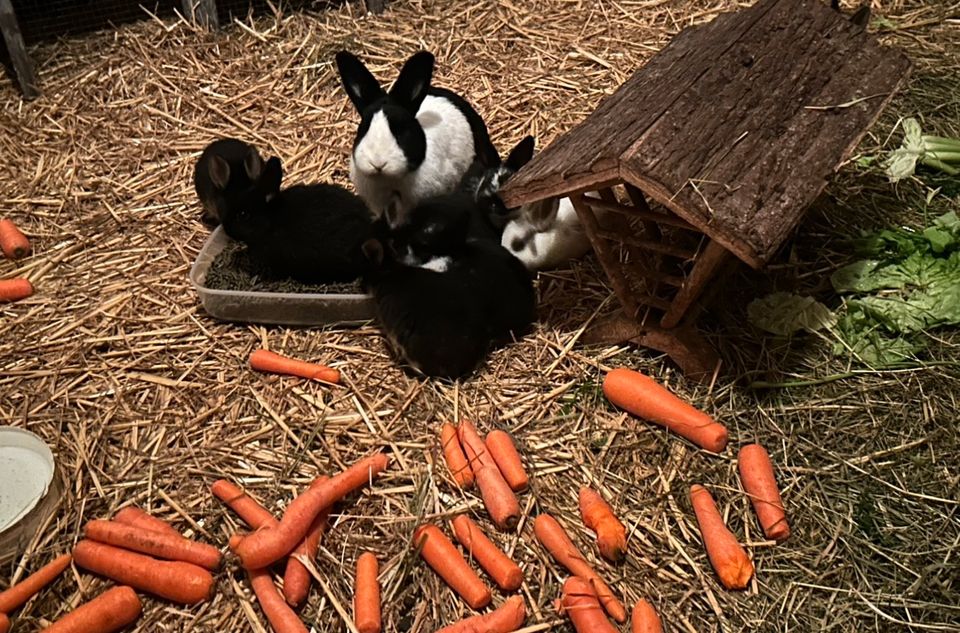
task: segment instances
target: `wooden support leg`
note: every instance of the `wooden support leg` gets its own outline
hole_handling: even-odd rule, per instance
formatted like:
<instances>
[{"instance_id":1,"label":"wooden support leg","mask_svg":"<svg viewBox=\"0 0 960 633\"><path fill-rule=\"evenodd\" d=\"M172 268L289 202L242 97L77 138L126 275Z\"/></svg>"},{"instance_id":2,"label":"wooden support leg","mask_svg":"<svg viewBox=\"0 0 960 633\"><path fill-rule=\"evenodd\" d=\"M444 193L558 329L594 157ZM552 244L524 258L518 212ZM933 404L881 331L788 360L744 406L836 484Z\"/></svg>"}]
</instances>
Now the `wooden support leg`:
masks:
<instances>
[{"instance_id":1,"label":"wooden support leg","mask_svg":"<svg viewBox=\"0 0 960 633\"><path fill-rule=\"evenodd\" d=\"M730 253L722 246L713 240L709 240L700 255L696 258L693 268L684 285L679 291L671 304L670 308L662 318L660 324L664 328L671 328L676 326L681 320L689 307L693 304L717 271L730 257Z\"/></svg>"},{"instance_id":2,"label":"wooden support leg","mask_svg":"<svg viewBox=\"0 0 960 633\"><path fill-rule=\"evenodd\" d=\"M37 98L40 94L31 61L26 51L19 25L10 0L0 0L0 26L6 46L24 98L29 99Z\"/></svg>"},{"instance_id":3,"label":"wooden support leg","mask_svg":"<svg viewBox=\"0 0 960 633\"><path fill-rule=\"evenodd\" d=\"M185 17L192 20L195 23L205 28L216 31L219 27L219 23L216 4L216 0L182 0L182 6Z\"/></svg>"}]
</instances>

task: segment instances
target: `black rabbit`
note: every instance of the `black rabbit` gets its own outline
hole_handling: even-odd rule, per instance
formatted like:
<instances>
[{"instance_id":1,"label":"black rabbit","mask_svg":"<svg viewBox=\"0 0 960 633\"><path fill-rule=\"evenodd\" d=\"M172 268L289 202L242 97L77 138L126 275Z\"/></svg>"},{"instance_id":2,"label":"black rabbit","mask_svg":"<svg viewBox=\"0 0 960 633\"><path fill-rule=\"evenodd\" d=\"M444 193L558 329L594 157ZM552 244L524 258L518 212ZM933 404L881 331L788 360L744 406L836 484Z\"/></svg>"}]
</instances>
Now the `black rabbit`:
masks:
<instances>
[{"instance_id":1,"label":"black rabbit","mask_svg":"<svg viewBox=\"0 0 960 633\"><path fill-rule=\"evenodd\" d=\"M245 204L259 178L263 163L261 156L255 147L241 140L232 138L214 140L204 149L195 166L194 173L194 187L202 206L201 222L211 228L220 224L225 211Z\"/></svg>"},{"instance_id":2,"label":"black rabbit","mask_svg":"<svg viewBox=\"0 0 960 633\"><path fill-rule=\"evenodd\" d=\"M341 282L358 279L363 267L363 259L360 247L373 233L373 219L362 199L341 187L333 184L296 185L281 190L282 168L279 158L273 157L264 163L254 187L242 205L230 206L222 221L224 231L232 238L246 244L252 257L266 265L273 273L307 283Z\"/></svg>"}]
</instances>

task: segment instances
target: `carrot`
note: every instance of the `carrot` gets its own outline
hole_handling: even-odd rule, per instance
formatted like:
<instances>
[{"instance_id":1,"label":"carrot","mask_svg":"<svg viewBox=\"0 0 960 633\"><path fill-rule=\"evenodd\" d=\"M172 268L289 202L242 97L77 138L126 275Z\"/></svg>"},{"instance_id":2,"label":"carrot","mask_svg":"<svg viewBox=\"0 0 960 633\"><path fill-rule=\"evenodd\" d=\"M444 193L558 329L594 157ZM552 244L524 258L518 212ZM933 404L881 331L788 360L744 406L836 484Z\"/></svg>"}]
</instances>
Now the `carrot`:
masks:
<instances>
[{"instance_id":1,"label":"carrot","mask_svg":"<svg viewBox=\"0 0 960 633\"><path fill-rule=\"evenodd\" d=\"M499 469L495 460L489 453L483 439L479 434L476 428L471 422L465 420L460 423L458 430L458 435L465 453L474 472L485 466L487 466Z\"/></svg>"},{"instance_id":2,"label":"carrot","mask_svg":"<svg viewBox=\"0 0 960 633\"><path fill-rule=\"evenodd\" d=\"M524 469L521 459L509 434L500 430L494 430L488 434L485 440L485 445L488 452L493 458L500 471L512 490L521 491L528 487L528 477Z\"/></svg>"},{"instance_id":3,"label":"carrot","mask_svg":"<svg viewBox=\"0 0 960 633\"><path fill-rule=\"evenodd\" d=\"M598 549L603 557L613 562L620 562L624 557L627 549L626 538L626 528L614 513L612 509L597 492L587 487L581 487L579 493L579 507L584 524L596 534Z\"/></svg>"},{"instance_id":4,"label":"carrot","mask_svg":"<svg viewBox=\"0 0 960 633\"><path fill-rule=\"evenodd\" d=\"M7 615L3 613L0 613L0 633L7 633L10 628L10 621Z\"/></svg>"},{"instance_id":5,"label":"carrot","mask_svg":"<svg viewBox=\"0 0 960 633\"><path fill-rule=\"evenodd\" d=\"M177 603L193 604L205 601L211 597L214 589L214 579L208 570L192 564L179 561L161 561L142 554L89 540L81 540L74 547L73 554L76 564L80 567L118 582Z\"/></svg>"},{"instance_id":6,"label":"carrot","mask_svg":"<svg viewBox=\"0 0 960 633\"><path fill-rule=\"evenodd\" d=\"M380 589L378 579L378 562L376 556L370 552L365 552L358 558L355 581L354 604L354 622L359 633L381 633L381 616Z\"/></svg>"},{"instance_id":7,"label":"carrot","mask_svg":"<svg viewBox=\"0 0 960 633\"><path fill-rule=\"evenodd\" d=\"M268 570L264 569L248 570L252 588L271 627L275 633L307 633L308 630L297 615L281 596L274 583Z\"/></svg>"},{"instance_id":8,"label":"carrot","mask_svg":"<svg viewBox=\"0 0 960 633\"><path fill-rule=\"evenodd\" d=\"M471 467L467 460L459 441L456 427L446 422L441 428L441 444L447 466L458 486L463 489L468 489L474 485L474 475Z\"/></svg>"},{"instance_id":9,"label":"carrot","mask_svg":"<svg viewBox=\"0 0 960 633\"><path fill-rule=\"evenodd\" d=\"M519 522L521 511L518 500L498 469L494 467L483 466L475 474L477 485L481 493L484 505L494 522L501 530L510 531L514 530Z\"/></svg>"},{"instance_id":10,"label":"carrot","mask_svg":"<svg viewBox=\"0 0 960 633\"><path fill-rule=\"evenodd\" d=\"M498 608L486 614L469 617L439 630L435 633L512 633L522 626L526 617L525 605L522 596L514 596L509 598Z\"/></svg>"},{"instance_id":11,"label":"carrot","mask_svg":"<svg viewBox=\"0 0 960 633\"><path fill-rule=\"evenodd\" d=\"M16 226L10 219L0 219L0 247L7 258L14 259L18 259L26 256L31 251L31 246L28 239Z\"/></svg>"},{"instance_id":12,"label":"carrot","mask_svg":"<svg viewBox=\"0 0 960 633\"><path fill-rule=\"evenodd\" d=\"M10 613L24 604L32 597L58 577L70 564L72 559L71 554L63 554L11 587L4 591L0 592L0 613Z\"/></svg>"},{"instance_id":13,"label":"carrot","mask_svg":"<svg viewBox=\"0 0 960 633\"><path fill-rule=\"evenodd\" d=\"M420 549L420 554L432 569L474 609L480 609L489 604L492 596L490 590L469 566L463 557L448 538L436 525L424 524L414 532L414 542Z\"/></svg>"},{"instance_id":14,"label":"carrot","mask_svg":"<svg viewBox=\"0 0 960 633\"><path fill-rule=\"evenodd\" d=\"M340 382L340 371L329 367L283 356L274 352L262 349L258 349L251 354L249 361L252 369L263 372L296 376L335 384Z\"/></svg>"},{"instance_id":15,"label":"carrot","mask_svg":"<svg viewBox=\"0 0 960 633\"><path fill-rule=\"evenodd\" d=\"M690 490L690 500L695 512L704 545L710 561L723 585L728 589L745 589L754 572L754 567L746 552L741 546L734 535L726 526L711 495L703 486L693 485Z\"/></svg>"},{"instance_id":16,"label":"carrot","mask_svg":"<svg viewBox=\"0 0 960 633\"><path fill-rule=\"evenodd\" d=\"M718 453L723 451L727 444L728 438L727 429L709 416L681 400L650 377L625 368L619 368L608 372L603 383L603 391L607 398L615 405L633 414L661 425L705 449Z\"/></svg>"},{"instance_id":17,"label":"carrot","mask_svg":"<svg viewBox=\"0 0 960 633\"><path fill-rule=\"evenodd\" d=\"M617 633L617 629L610 623L601 607L596 593L587 580L577 576L571 576L564 582L560 605L561 611L568 615L578 633Z\"/></svg>"},{"instance_id":18,"label":"carrot","mask_svg":"<svg viewBox=\"0 0 960 633\"><path fill-rule=\"evenodd\" d=\"M183 536L178 531L165 521L153 516L136 506L126 506L115 513L113 519L114 522L127 525L141 529L155 531L177 536Z\"/></svg>"},{"instance_id":19,"label":"carrot","mask_svg":"<svg viewBox=\"0 0 960 633\"><path fill-rule=\"evenodd\" d=\"M452 520L453 530L457 540L497 584L504 591L516 591L521 585L523 581L523 573L519 566L497 547L467 515L460 515Z\"/></svg>"},{"instance_id":20,"label":"carrot","mask_svg":"<svg viewBox=\"0 0 960 633\"><path fill-rule=\"evenodd\" d=\"M631 623L631 633L662 633L662 626L661 621L656 611L650 603L644 599L640 599L636 604L632 612Z\"/></svg>"},{"instance_id":21,"label":"carrot","mask_svg":"<svg viewBox=\"0 0 960 633\"><path fill-rule=\"evenodd\" d=\"M302 556L311 561L315 559L323 533L326 531L329 514L331 508L327 506L314 519L307 534L288 559L284 575L283 594L286 600L291 606L296 607L303 603L308 596L311 579L308 569L296 556ZM329 480L329 477L321 476L316 479L312 485L317 485Z\"/></svg>"},{"instance_id":22,"label":"carrot","mask_svg":"<svg viewBox=\"0 0 960 633\"><path fill-rule=\"evenodd\" d=\"M33 287L29 280L22 278L13 278L0 280L0 303L5 302L13 302L31 296L34 291Z\"/></svg>"},{"instance_id":23,"label":"carrot","mask_svg":"<svg viewBox=\"0 0 960 633\"><path fill-rule=\"evenodd\" d=\"M625 607L613 594L611 590L587 562L570 539L563 527L551 515L541 514L535 519L534 528L536 537L557 561L575 575L592 584L605 610L618 622L623 623L627 618Z\"/></svg>"},{"instance_id":24,"label":"carrot","mask_svg":"<svg viewBox=\"0 0 960 633\"><path fill-rule=\"evenodd\" d=\"M44 633L111 633L121 630L133 622L140 616L142 609L141 600L130 586L119 586L109 589L90 601L83 604L44 629Z\"/></svg>"},{"instance_id":25,"label":"carrot","mask_svg":"<svg viewBox=\"0 0 960 633\"><path fill-rule=\"evenodd\" d=\"M181 536L141 529L112 521L100 520L91 520L84 526L84 534L87 539L164 559L191 563L212 570L218 569L222 562L222 555L218 549L210 545L187 539Z\"/></svg>"},{"instance_id":26,"label":"carrot","mask_svg":"<svg viewBox=\"0 0 960 633\"><path fill-rule=\"evenodd\" d=\"M291 502L278 525L274 527L261 529L239 541L234 549L245 569L258 569L266 567L292 552L305 537L318 514L352 492L364 486L377 474L385 469L390 461L387 455L380 453L364 459L319 485L313 485Z\"/></svg>"},{"instance_id":27,"label":"carrot","mask_svg":"<svg viewBox=\"0 0 960 633\"><path fill-rule=\"evenodd\" d=\"M759 444L751 444L740 448L738 462L742 485L750 497L755 511L766 536L771 539L780 542L786 540L790 534L790 529L776 481L770 457L766 450Z\"/></svg>"},{"instance_id":28,"label":"carrot","mask_svg":"<svg viewBox=\"0 0 960 633\"><path fill-rule=\"evenodd\" d=\"M268 510L233 483L223 478L214 482L211 486L211 492L229 507L245 522L252 528L257 529L264 527L274 527L280 523Z\"/></svg>"}]
</instances>

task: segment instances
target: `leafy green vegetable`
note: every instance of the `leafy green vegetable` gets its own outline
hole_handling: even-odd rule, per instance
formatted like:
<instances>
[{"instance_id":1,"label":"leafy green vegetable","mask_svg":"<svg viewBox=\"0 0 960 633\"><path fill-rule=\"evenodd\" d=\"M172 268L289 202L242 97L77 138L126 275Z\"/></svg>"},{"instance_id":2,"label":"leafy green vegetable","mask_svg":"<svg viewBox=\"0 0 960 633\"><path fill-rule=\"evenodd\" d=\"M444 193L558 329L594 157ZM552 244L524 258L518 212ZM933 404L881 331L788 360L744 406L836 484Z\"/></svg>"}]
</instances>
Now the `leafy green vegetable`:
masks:
<instances>
[{"instance_id":1,"label":"leafy green vegetable","mask_svg":"<svg viewBox=\"0 0 960 633\"><path fill-rule=\"evenodd\" d=\"M901 146L889 154L885 162L887 174L892 183L914 175L917 162L951 175L960 174L960 140L928 135L923 135L919 122L913 118L903 119L902 125L904 136Z\"/></svg>"},{"instance_id":2,"label":"leafy green vegetable","mask_svg":"<svg viewBox=\"0 0 960 633\"><path fill-rule=\"evenodd\" d=\"M753 301L747 306L748 318L752 324L769 333L785 336L801 330L812 332L831 327L836 323L836 317L826 306L810 297L805 297L783 292L778 292Z\"/></svg>"}]
</instances>

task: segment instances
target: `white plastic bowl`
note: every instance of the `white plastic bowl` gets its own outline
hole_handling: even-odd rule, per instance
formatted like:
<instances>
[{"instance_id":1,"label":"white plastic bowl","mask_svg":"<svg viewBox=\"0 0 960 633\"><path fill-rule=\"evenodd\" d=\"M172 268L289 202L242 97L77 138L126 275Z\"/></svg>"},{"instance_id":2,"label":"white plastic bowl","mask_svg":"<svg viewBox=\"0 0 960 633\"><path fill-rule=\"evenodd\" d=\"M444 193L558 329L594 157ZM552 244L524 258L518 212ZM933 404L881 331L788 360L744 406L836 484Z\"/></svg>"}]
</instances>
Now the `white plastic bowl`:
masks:
<instances>
[{"instance_id":1,"label":"white plastic bowl","mask_svg":"<svg viewBox=\"0 0 960 633\"><path fill-rule=\"evenodd\" d=\"M0 565L21 552L52 512L59 498L60 486L55 477L56 467L52 451L40 437L28 431L19 428L4 426L0 428Z\"/></svg>"}]
</instances>

